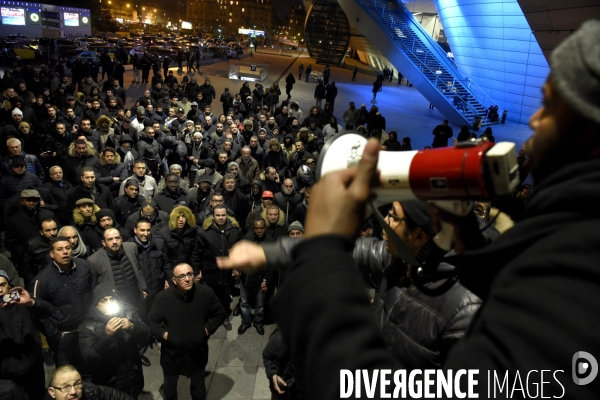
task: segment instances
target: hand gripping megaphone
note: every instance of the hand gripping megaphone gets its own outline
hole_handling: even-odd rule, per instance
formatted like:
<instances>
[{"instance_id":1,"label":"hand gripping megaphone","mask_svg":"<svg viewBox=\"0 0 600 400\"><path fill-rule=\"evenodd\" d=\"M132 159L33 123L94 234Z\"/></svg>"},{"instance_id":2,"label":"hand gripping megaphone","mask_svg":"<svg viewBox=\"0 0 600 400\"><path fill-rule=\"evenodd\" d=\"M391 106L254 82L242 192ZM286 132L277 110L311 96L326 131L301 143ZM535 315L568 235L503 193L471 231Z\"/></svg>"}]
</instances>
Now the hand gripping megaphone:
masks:
<instances>
[{"instance_id":1,"label":"hand gripping megaphone","mask_svg":"<svg viewBox=\"0 0 600 400\"><path fill-rule=\"evenodd\" d=\"M486 200L511 193L519 184L519 175L514 143L508 142L493 143L482 141L461 142L453 147L412 151L396 152L380 151L378 163L382 185L375 189L376 198L374 202L375 207L397 201L418 199L433 202L439 207L458 216L463 216L472 210L473 201ZM330 172L342 170L358 164L367 141L363 136L355 133L345 133L335 137L326 144L321 153L316 173L316 179ZM442 249L449 251L452 245L452 231L449 225L443 223L442 230L433 240Z\"/></svg>"}]
</instances>

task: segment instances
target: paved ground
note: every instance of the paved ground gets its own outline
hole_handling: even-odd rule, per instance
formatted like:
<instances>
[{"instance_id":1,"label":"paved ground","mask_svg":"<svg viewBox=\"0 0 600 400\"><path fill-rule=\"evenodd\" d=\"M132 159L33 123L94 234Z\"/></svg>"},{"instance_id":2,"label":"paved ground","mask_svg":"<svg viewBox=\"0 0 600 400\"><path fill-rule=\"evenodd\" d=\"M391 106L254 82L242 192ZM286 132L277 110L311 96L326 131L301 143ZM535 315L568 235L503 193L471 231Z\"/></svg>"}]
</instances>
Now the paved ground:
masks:
<instances>
[{"instance_id":1,"label":"paved ground","mask_svg":"<svg viewBox=\"0 0 600 400\"><path fill-rule=\"evenodd\" d=\"M241 322L240 316L232 318L233 330L227 333L222 326L209 341L210 350L206 381L209 399L270 399L270 394L261 355L274 326L265 326L265 335L260 337L253 328L238 338L237 329ZM432 143L432 129L444 119L438 111L428 109L429 102L413 88L398 85L394 83L385 83L382 93L378 94L377 105L387 121L387 131L396 130L401 138L405 136L411 137L414 149L420 149ZM342 68L332 67L331 81L335 81L338 88L335 115L341 117L350 100L359 105L364 102L370 107L373 77L359 74L356 82L350 82L351 71ZM268 78L262 85L267 86L293 72L297 79L298 67L302 61L306 67L315 61L303 53L285 51L280 56L277 51L260 50L251 58L245 58L241 62L254 62L258 64L268 64ZM199 79L210 78L218 97L227 86L235 94L243 82L228 79L229 63L222 61L202 67L204 73L194 75ZM144 400L159 399L158 389L162 383L162 373L158 360L159 354L156 349L151 349L146 353L153 365L144 369L146 392L139 398ZM515 141L519 147L530 134L530 129L523 124L509 123L492 127L497 140ZM313 96L315 84L298 80L292 93L292 100L297 101L306 114L314 102ZM132 72L127 70L125 78L129 107L142 94L147 84L131 84ZM189 380L181 378L179 385L179 399L189 399ZM212 104L215 114L221 113L222 108L218 100ZM322 66L313 65L314 70L323 70ZM456 136L461 128L453 126Z\"/></svg>"}]
</instances>

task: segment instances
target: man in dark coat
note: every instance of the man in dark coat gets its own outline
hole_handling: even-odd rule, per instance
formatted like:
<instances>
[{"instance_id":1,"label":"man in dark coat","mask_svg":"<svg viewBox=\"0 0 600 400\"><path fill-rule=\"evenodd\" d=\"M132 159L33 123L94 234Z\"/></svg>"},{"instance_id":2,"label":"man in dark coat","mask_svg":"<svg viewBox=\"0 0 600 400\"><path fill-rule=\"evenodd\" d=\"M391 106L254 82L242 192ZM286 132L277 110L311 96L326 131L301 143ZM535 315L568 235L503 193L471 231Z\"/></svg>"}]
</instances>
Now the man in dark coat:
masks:
<instances>
[{"instance_id":1,"label":"man in dark coat","mask_svg":"<svg viewBox=\"0 0 600 400\"><path fill-rule=\"evenodd\" d=\"M87 261L79 258L74 259L70 243L67 238L59 236L52 241L50 253L52 260L35 278L31 286L33 290L33 295L52 304L54 311L51 317L42 320L45 336L54 353L55 363L57 367L68 364L81 368L84 366L78 342L78 327L89 307L91 302L90 294L95 286L96 282Z\"/></svg>"},{"instance_id":2,"label":"man in dark coat","mask_svg":"<svg viewBox=\"0 0 600 400\"><path fill-rule=\"evenodd\" d=\"M177 398L177 383L180 374L191 378L190 391L193 400L202 400L206 399L205 378L205 368L208 361L208 337L215 332L224 321L226 313L212 289L207 286L195 283L195 276L192 267L187 264L177 264L173 270L172 286L159 294L149 315L149 324L154 334L162 342L161 353L161 365L164 377L163 394L165 400L173 400Z\"/></svg>"},{"instance_id":3,"label":"man in dark coat","mask_svg":"<svg viewBox=\"0 0 600 400\"><path fill-rule=\"evenodd\" d=\"M26 189L21 192L20 199L20 205L16 211L5 215L6 226L5 239L5 247L11 251L11 259L16 268L21 271L24 261L27 241L39 234L39 227L42 220L54 218L54 214L50 211L40 206L41 197L38 191L34 189Z\"/></svg>"},{"instance_id":4,"label":"man in dark coat","mask_svg":"<svg viewBox=\"0 0 600 400\"><path fill-rule=\"evenodd\" d=\"M80 184L74 188L68 201L67 208L69 210L73 210L75 203L75 201L85 195L87 195L93 199L95 204L102 208L112 208L113 199L112 195L108 187L96 181L96 173L94 169L90 167L83 167L80 179Z\"/></svg>"},{"instance_id":5,"label":"man in dark coat","mask_svg":"<svg viewBox=\"0 0 600 400\"><path fill-rule=\"evenodd\" d=\"M133 243L137 246L139 267L148 287L147 310L150 310L157 294L165 288L166 271L171 271L172 267L171 260L168 256L167 248L164 239L158 236L152 234L152 223L148 218L143 218L138 221L134 230L134 236L128 241Z\"/></svg>"},{"instance_id":6,"label":"man in dark coat","mask_svg":"<svg viewBox=\"0 0 600 400\"><path fill-rule=\"evenodd\" d=\"M112 228L104 230L102 243L103 247L88 258L91 270L98 283L108 282L115 288L117 296L122 300L130 304L137 309L139 315L143 317L146 315L145 300L148 296L148 291L146 283L140 269L137 248L133 243L123 243L123 239L121 234L118 229Z\"/></svg>"},{"instance_id":7,"label":"man in dark coat","mask_svg":"<svg viewBox=\"0 0 600 400\"><path fill-rule=\"evenodd\" d=\"M475 317L463 339L455 344L443 366L444 370L475 369L480 371L474 392L483 398L493 383L484 371L497 370L510 382L522 380L517 372L531 369L556 371L553 379L543 385L546 396L592 399L597 398L598 382L584 381L592 375L580 376L582 371L598 362L582 350L599 348L599 336L589 330L589 321L595 320L600 311L594 299L599 289L600 275L597 265L600 246L600 236L596 228L599 218L595 205L600 199L600 149L598 138L600 130L600 100L598 96L600 59L589 55L599 53L600 21L589 21L555 48L550 58L551 74L543 87L544 103L529 121L534 132L524 149L529 158L528 167L537 185L527 204L527 217L487 246L474 215L454 220L437 208L431 207L435 225L445 221L454 225L455 247L461 255L448 260L458 267L461 283L482 299L484 305ZM362 215L370 191L369 184L375 176L378 148L369 144L363 153L360 166L341 182L342 174L333 174L318 183L313 192L318 207L312 208L307 222L308 239L295 249L293 281L279 292L283 330L290 341L295 364L309 388L302 394L310 397L339 398L339 369L343 368L352 371L363 368L400 370L406 367L388 353L375 327L369 304L361 302L358 292L363 283L350 266L348 238L356 233L360 218L342 228L338 221ZM317 294L326 292L329 303L317 322L312 311L326 299ZM300 283L327 270L309 291ZM338 315L349 304L355 304L351 314ZM328 335L334 329L345 333L334 338ZM573 367L572 377L568 366L571 359ZM531 381L524 387L534 391ZM332 187L340 188L333 197ZM507 390L501 397L510 397ZM366 346L356 346L357 340ZM334 287L341 280L345 284Z\"/></svg>"},{"instance_id":8,"label":"man in dark coat","mask_svg":"<svg viewBox=\"0 0 600 400\"><path fill-rule=\"evenodd\" d=\"M230 295L232 276L237 276L236 272L225 271L218 269L217 265L216 258L226 256L233 245L242 239L242 232L236 219L227 215L227 208L223 205L218 205L213 208L213 215L205 220L199 232L197 241L193 256L201 265L202 276L204 280L215 292L226 313L224 325L227 330L233 329L228 317L231 313L230 302Z\"/></svg>"},{"instance_id":9,"label":"man in dark coat","mask_svg":"<svg viewBox=\"0 0 600 400\"><path fill-rule=\"evenodd\" d=\"M291 215L298 204L302 202L303 196L295 190L294 184L292 179L286 178L283 182L282 187L282 191L274 194L274 202L284 213L286 218L286 222L290 223L294 221L291 217Z\"/></svg>"},{"instance_id":10,"label":"man in dark coat","mask_svg":"<svg viewBox=\"0 0 600 400\"><path fill-rule=\"evenodd\" d=\"M67 159L66 157L65 166L66 173L64 179L73 185L78 185L80 182L80 178L82 175L82 171L84 167L89 167L97 171L99 167L100 163L93 146L83 139L78 139L69 146Z\"/></svg>"},{"instance_id":11,"label":"man in dark coat","mask_svg":"<svg viewBox=\"0 0 600 400\"><path fill-rule=\"evenodd\" d=\"M209 79L206 79L203 85L200 87L203 97L202 97L205 103L205 105L210 105L212 102L216 97L216 92L214 88L211 84Z\"/></svg>"},{"instance_id":12,"label":"man in dark coat","mask_svg":"<svg viewBox=\"0 0 600 400\"><path fill-rule=\"evenodd\" d=\"M41 180L36 176L26 170L26 165L25 160L21 157L14 158L10 168L10 172L0 178L0 209L5 210L7 201L12 197L27 188L33 188L41 186L42 184Z\"/></svg>"},{"instance_id":13,"label":"man in dark coat","mask_svg":"<svg viewBox=\"0 0 600 400\"><path fill-rule=\"evenodd\" d=\"M160 192L153 199L157 204L161 210L169 214L170 214L174 207L181 205L186 206L190 206L190 198L186 190L180 187L180 182L181 178L176 173L168 173L165 177L165 188Z\"/></svg>"},{"instance_id":14,"label":"man in dark coat","mask_svg":"<svg viewBox=\"0 0 600 400\"><path fill-rule=\"evenodd\" d=\"M150 328L142 322L135 309L130 305L118 299L114 289L107 281L98 285L93 291L91 306L85 317L79 326L79 343L83 359L90 370L92 382L113 388L130 395L136 400L144 388L144 379L141 358L138 348L146 345L152 341L152 334Z\"/></svg>"},{"instance_id":15,"label":"man in dark coat","mask_svg":"<svg viewBox=\"0 0 600 400\"><path fill-rule=\"evenodd\" d=\"M19 294L19 300L14 303L2 304L0 311L0 325L2 329L0 335L0 340L2 344L2 358L0 362L0 398L14 399L6 394L6 382L13 382L17 388L23 388L29 396L14 397L19 400L43 398L45 390L43 358L39 332L34 319L49 317L52 313L52 305L40 299L32 298L28 292L21 288L14 288L10 281L9 274L0 268L0 298L13 289ZM11 389L13 395L17 390Z\"/></svg>"},{"instance_id":16,"label":"man in dark coat","mask_svg":"<svg viewBox=\"0 0 600 400\"><path fill-rule=\"evenodd\" d=\"M124 194L116 198L113 202L112 210L119 225L125 228L128 217L141 210L142 204L144 197L139 194L139 182L134 178L130 178L126 180L124 187Z\"/></svg>"},{"instance_id":17,"label":"man in dark coat","mask_svg":"<svg viewBox=\"0 0 600 400\"><path fill-rule=\"evenodd\" d=\"M30 239L27 243L24 263L24 267L21 272L26 286L31 282L38 273L52 261L49 254L51 248L50 244L53 238L57 237L58 231L58 225L56 221L52 219L44 219L40 223L39 235Z\"/></svg>"},{"instance_id":18,"label":"man in dark coat","mask_svg":"<svg viewBox=\"0 0 600 400\"><path fill-rule=\"evenodd\" d=\"M453 134L453 130L448 124L448 120L444 120L442 124L435 127L432 133L433 133L434 137L432 145L433 148L446 147L448 146L448 139L452 138Z\"/></svg>"}]
</instances>

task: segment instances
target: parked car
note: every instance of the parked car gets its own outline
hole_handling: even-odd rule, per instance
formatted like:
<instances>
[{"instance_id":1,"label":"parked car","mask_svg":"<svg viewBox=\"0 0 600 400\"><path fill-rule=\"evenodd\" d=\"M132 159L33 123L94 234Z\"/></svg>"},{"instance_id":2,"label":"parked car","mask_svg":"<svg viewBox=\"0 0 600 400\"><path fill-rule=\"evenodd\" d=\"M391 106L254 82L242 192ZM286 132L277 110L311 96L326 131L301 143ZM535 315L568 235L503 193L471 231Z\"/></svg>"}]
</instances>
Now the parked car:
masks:
<instances>
[{"instance_id":1,"label":"parked car","mask_svg":"<svg viewBox=\"0 0 600 400\"><path fill-rule=\"evenodd\" d=\"M77 56L81 58L85 58L88 62L100 65L100 57L96 52L92 51L83 51L73 56L68 58L66 62L66 65L69 69L75 63L76 59Z\"/></svg>"}]
</instances>

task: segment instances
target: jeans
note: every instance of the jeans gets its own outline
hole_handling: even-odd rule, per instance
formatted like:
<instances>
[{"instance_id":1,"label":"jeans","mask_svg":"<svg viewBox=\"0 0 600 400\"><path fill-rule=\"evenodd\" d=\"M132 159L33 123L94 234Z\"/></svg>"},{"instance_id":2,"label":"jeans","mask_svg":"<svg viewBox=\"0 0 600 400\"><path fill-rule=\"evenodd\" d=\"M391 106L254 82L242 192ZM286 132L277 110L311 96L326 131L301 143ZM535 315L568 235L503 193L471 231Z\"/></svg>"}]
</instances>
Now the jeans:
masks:
<instances>
[{"instance_id":1,"label":"jeans","mask_svg":"<svg viewBox=\"0 0 600 400\"><path fill-rule=\"evenodd\" d=\"M240 300L241 306L242 324L248 326L252 324L251 309L251 304L255 303L254 325L259 326L263 325L264 311L263 303L264 293L259 286L251 285L247 286L242 282L240 285Z\"/></svg>"},{"instance_id":2,"label":"jeans","mask_svg":"<svg viewBox=\"0 0 600 400\"><path fill-rule=\"evenodd\" d=\"M316 101L316 106L321 109L322 107L322 103L324 99L322 98L317 98Z\"/></svg>"},{"instance_id":3,"label":"jeans","mask_svg":"<svg viewBox=\"0 0 600 400\"><path fill-rule=\"evenodd\" d=\"M134 68L133 71L133 81L137 81L136 82L140 81L140 69L136 68Z\"/></svg>"},{"instance_id":4,"label":"jeans","mask_svg":"<svg viewBox=\"0 0 600 400\"><path fill-rule=\"evenodd\" d=\"M205 375L205 369L203 368L191 375L190 392L192 400L203 400L206 398ZM163 375L164 379L163 386L163 396L164 400L177 400L177 383L180 375L170 373L163 370Z\"/></svg>"}]
</instances>

